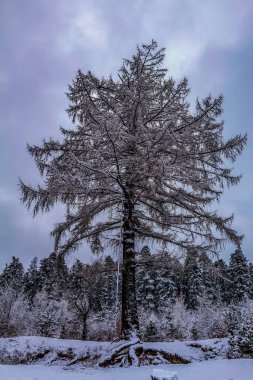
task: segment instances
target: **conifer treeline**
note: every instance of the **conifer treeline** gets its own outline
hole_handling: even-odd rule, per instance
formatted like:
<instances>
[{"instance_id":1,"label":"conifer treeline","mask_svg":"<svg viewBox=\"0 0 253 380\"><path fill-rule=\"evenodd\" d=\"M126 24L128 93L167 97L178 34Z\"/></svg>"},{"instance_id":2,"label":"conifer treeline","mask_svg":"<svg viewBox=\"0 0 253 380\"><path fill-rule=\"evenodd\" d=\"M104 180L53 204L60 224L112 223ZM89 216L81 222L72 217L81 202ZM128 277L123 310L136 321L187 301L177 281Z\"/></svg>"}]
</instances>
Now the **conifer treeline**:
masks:
<instances>
[{"instance_id":1,"label":"conifer treeline","mask_svg":"<svg viewBox=\"0 0 253 380\"><path fill-rule=\"evenodd\" d=\"M84 264L78 260L68 269L63 256L52 253L48 258L44 258L38 264L38 259L34 258L26 272L18 258L13 257L11 262L7 265L0 276L0 336L5 336L29 334L84 339L113 339L119 330L120 294L121 277L117 270L117 262L110 256L95 261L91 264ZM183 262L164 250L152 255L148 246L144 246L138 255L136 274L138 307L142 326L143 337L152 340L157 334L157 321L159 320L166 332L166 338L184 338L181 333L175 331L175 326L178 322L178 315L185 313L185 319L203 312L203 305L211 305L213 309L224 308L242 303L248 299L253 299L253 263L248 263L242 251L238 249L232 254L228 265L222 260L212 261L207 254L189 250ZM198 333L192 321L190 338ZM149 318L155 315L156 323Z\"/></svg>"}]
</instances>

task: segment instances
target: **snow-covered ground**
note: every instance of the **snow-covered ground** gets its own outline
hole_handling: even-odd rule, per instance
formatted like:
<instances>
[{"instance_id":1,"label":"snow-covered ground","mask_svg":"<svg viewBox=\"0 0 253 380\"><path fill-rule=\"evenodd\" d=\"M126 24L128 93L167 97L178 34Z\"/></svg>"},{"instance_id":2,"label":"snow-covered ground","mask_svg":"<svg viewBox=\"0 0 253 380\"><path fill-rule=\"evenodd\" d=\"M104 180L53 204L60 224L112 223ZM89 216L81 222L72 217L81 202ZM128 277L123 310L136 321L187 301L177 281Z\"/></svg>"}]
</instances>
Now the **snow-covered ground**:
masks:
<instances>
[{"instance_id":1,"label":"snow-covered ground","mask_svg":"<svg viewBox=\"0 0 253 380\"><path fill-rule=\"evenodd\" d=\"M228 344L226 339L214 339L198 341L144 343L144 349L158 349L192 363L186 364L162 364L155 366L132 367L126 368L99 368L95 366L100 360L101 356L105 355L120 343L98 342L88 342L38 337L16 337L14 338L0 338L0 380L120 380L151 380L151 373L154 368L166 369L171 372L177 372L178 380L253 380L253 359L242 359L230 360L226 359Z\"/></svg>"},{"instance_id":2,"label":"snow-covered ground","mask_svg":"<svg viewBox=\"0 0 253 380\"><path fill-rule=\"evenodd\" d=\"M119 343L101 342L92 342L76 340L68 340L33 336L24 337L4 338L0 338L0 364L38 364L47 365L78 366L93 367L98 363L100 358L106 355L119 345ZM221 339L214 339L195 341L183 341L167 342L145 343L143 345L144 349L148 349L161 350L180 359L174 363L181 363L197 361L202 361L208 359L219 359L227 357L228 344L226 338Z\"/></svg>"},{"instance_id":3,"label":"snow-covered ground","mask_svg":"<svg viewBox=\"0 0 253 380\"><path fill-rule=\"evenodd\" d=\"M101 369L65 369L59 366L23 365L0 365L0 379L5 380L91 380L150 380L153 366L140 367ZM164 365L154 367L156 368L162 368L177 372L178 380L253 380L253 360L249 359L236 359L232 360L224 359L222 360L215 360L196 362L184 365Z\"/></svg>"}]
</instances>

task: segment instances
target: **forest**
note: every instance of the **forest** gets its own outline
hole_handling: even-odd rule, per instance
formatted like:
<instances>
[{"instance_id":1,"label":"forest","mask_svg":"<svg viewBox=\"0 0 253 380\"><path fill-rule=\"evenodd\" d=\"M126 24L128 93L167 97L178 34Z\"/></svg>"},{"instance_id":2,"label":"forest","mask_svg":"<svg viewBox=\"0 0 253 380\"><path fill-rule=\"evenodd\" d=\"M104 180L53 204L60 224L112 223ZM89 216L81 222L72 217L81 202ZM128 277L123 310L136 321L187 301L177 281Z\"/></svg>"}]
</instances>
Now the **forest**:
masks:
<instances>
[{"instance_id":1,"label":"forest","mask_svg":"<svg viewBox=\"0 0 253 380\"><path fill-rule=\"evenodd\" d=\"M141 337L142 341L165 341L230 337L230 358L253 354L253 264L248 262L241 249L236 249L230 258L229 265L221 259L213 260L207 254L192 250L188 252L185 258L179 258L164 250L152 253L148 246L144 246L137 255L136 283L137 287L137 298ZM18 258L13 257L11 262L7 264L0 276L0 333L3 338L20 335L36 335L50 337L87 340L108 341L116 340L120 335L121 276L118 264L110 255L96 260L86 265L77 259L70 268L66 264L63 256L53 253L39 261L35 257L26 271Z\"/></svg>"}]
</instances>

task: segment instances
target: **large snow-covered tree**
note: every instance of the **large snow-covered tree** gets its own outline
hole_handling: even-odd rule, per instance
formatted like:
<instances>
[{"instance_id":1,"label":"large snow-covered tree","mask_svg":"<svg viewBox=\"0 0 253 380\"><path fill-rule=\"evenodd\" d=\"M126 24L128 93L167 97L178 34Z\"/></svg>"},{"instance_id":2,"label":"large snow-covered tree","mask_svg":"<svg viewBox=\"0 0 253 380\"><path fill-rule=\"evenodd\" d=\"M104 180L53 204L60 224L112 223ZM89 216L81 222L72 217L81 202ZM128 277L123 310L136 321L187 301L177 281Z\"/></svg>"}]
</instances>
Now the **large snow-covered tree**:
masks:
<instances>
[{"instance_id":1,"label":"large snow-covered tree","mask_svg":"<svg viewBox=\"0 0 253 380\"><path fill-rule=\"evenodd\" d=\"M72 129L61 129L62 141L52 139L43 142L42 146L28 146L28 151L35 160L44 183L36 187L28 186L21 181L22 200L35 213L48 211L58 202L66 205L66 219L56 225L52 233L55 238L55 250L62 254L76 249L83 240L87 240L93 250L103 249L108 242L122 245L123 252L122 275L122 338L128 339L137 335L139 330L135 286L135 244L138 239L150 238L183 249L196 245L214 250L228 239L238 244L240 238L231 226L232 217L224 218L211 208L212 204L219 200L225 185L236 185L239 180L227 166L229 161L233 162L241 152L247 137L238 135L225 142L223 136L223 123L220 118L222 111L222 97L214 98L210 96L196 102L195 111L191 109L187 100L189 89L186 78L177 83L166 75L168 71L162 67L165 55L165 49L158 49L156 42L139 46L131 59L125 59L117 77L98 78L90 72L84 74L79 70L67 93L70 103L68 113L74 124Z\"/></svg>"}]
</instances>

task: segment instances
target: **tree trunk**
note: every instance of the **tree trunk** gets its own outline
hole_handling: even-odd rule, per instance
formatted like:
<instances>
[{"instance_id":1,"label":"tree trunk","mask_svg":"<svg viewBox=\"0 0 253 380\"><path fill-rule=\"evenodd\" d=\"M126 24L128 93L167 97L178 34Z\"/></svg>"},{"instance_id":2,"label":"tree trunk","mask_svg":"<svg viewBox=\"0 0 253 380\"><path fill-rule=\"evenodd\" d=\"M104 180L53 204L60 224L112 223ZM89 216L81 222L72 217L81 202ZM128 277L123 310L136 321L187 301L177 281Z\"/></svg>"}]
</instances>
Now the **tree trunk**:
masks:
<instances>
[{"instance_id":1,"label":"tree trunk","mask_svg":"<svg viewBox=\"0 0 253 380\"><path fill-rule=\"evenodd\" d=\"M81 339L85 341L87 338L87 317L85 316L83 316L83 320L82 331Z\"/></svg>"},{"instance_id":2,"label":"tree trunk","mask_svg":"<svg viewBox=\"0 0 253 380\"><path fill-rule=\"evenodd\" d=\"M121 326L121 338L125 340L130 340L139 337L139 325L137 307L135 276L136 263L135 260L135 233L133 229L134 225L133 214L133 205L128 201L124 201L124 209L125 219L123 227L123 258L122 281L122 303Z\"/></svg>"}]
</instances>

